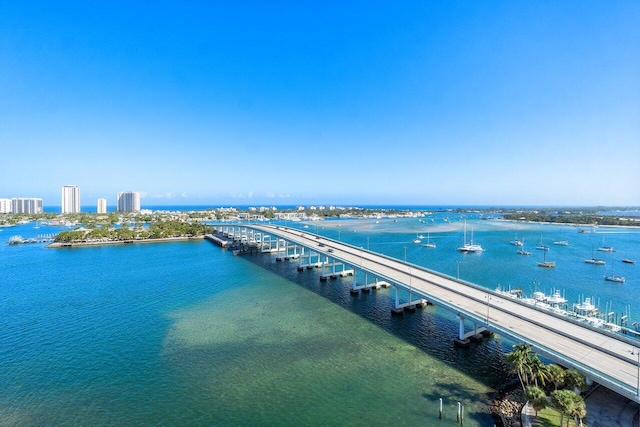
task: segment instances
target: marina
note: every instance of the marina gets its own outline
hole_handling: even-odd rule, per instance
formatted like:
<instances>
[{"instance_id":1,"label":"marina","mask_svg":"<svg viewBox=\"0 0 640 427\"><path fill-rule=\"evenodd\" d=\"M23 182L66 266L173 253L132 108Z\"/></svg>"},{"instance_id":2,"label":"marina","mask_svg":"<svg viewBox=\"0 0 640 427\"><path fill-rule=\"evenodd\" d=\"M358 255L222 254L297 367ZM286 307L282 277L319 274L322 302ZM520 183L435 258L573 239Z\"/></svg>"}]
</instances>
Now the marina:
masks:
<instances>
[{"instance_id":1,"label":"marina","mask_svg":"<svg viewBox=\"0 0 640 427\"><path fill-rule=\"evenodd\" d=\"M547 305L549 309L539 309L500 293L483 291L480 287L419 267L333 240L298 232L287 227L268 225L224 226L216 231L226 235L233 235L235 240L254 240L263 246L266 237L285 240L285 246L299 247L301 252L308 251L326 255L336 263L345 263L366 274L372 274L392 283L395 293L394 303L391 313L398 316L409 307L412 312L414 306L425 305L427 301L455 313L459 324L459 332L453 341L456 345L466 347L470 342L469 336L477 336L480 340L481 334L468 334L465 323L472 322L474 332L482 325L490 332L495 332L532 345L535 350L557 362L580 371L587 377L628 398L638 399L635 381L627 374L630 363L624 349L636 342L620 334L622 326L601 319L579 305L575 305L579 320L557 312L567 300L556 293L548 298L541 294L534 294L534 299ZM590 357L585 359L582 352L589 348ZM480 314L486 306L486 316ZM414 293L419 299L414 304ZM554 310L550 309L552 303L556 305Z\"/></svg>"}]
</instances>

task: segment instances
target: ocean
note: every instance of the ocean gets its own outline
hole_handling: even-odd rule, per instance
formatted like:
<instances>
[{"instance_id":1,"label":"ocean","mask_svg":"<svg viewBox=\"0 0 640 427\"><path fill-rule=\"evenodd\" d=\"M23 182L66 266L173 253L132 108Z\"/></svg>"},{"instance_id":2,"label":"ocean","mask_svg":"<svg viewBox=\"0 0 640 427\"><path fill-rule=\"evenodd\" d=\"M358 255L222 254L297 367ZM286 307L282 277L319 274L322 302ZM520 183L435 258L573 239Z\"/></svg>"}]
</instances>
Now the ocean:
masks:
<instances>
[{"instance_id":1,"label":"ocean","mask_svg":"<svg viewBox=\"0 0 640 427\"><path fill-rule=\"evenodd\" d=\"M503 355L515 343L499 335L461 350L452 344L458 327L454 314L433 306L399 317L391 317L392 290L384 290L354 297L349 294L350 278L320 282L316 271L297 272L295 262L276 263L273 255L235 256L204 240L138 245L48 249L41 244L0 245L0 314L0 425L182 425L433 425L438 422L438 399L443 398L443 423L455 424L457 404L462 402L466 426L493 426L486 404L490 392L507 378ZM473 228L475 242L484 246L484 253L463 255L455 250L462 242L462 217L452 213L440 213L421 218L341 219L309 223L288 221L287 226L297 227L379 252L493 289L521 287L524 292L560 290L571 303L588 296L605 310L630 314L631 320L640 320L638 305L640 274L636 265L620 263L621 257L640 259L640 230L600 227L581 234L576 227L484 220L467 214L468 239ZM14 235L26 237L58 232L61 228L26 224L2 229L0 243ZM608 262L602 267L583 263L603 241L617 252L596 254ZM550 247L546 258L557 262L555 270L536 267L543 254L533 248L541 241ZM523 238L531 256L518 256L509 241ZM627 278L624 284L605 282L602 277L612 271ZM428 236L436 250L412 242L418 235ZM553 241L567 239L570 246L553 246Z\"/></svg>"}]
</instances>

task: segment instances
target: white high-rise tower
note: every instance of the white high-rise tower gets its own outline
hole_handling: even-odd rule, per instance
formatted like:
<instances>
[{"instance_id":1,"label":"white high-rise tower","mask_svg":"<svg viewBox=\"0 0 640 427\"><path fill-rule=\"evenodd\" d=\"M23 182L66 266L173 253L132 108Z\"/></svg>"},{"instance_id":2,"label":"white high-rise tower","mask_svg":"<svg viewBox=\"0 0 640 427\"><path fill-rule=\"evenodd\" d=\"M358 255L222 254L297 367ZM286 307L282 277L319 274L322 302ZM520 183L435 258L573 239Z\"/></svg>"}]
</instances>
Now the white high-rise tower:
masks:
<instances>
[{"instance_id":1,"label":"white high-rise tower","mask_svg":"<svg viewBox=\"0 0 640 427\"><path fill-rule=\"evenodd\" d=\"M62 194L61 209L62 213L80 213L80 191L78 186L72 185L66 185L62 187Z\"/></svg>"},{"instance_id":2,"label":"white high-rise tower","mask_svg":"<svg viewBox=\"0 0 640 427\"><path fill-rule=\"evenodd\" d=\"M122 212L139 212L141 208L140 207L140 193L138 192L128 191L130 192L121 192L117 194L117 211Z\"/></svg>"},{"instance_id":3,"label":"white high-rise tower","mask_svg":"<svg viewBox=\"0 0 640 427\"><path fill-rule=\"evenodd\" d=\"M98 214L102 214L107 213L107 202L106 198L101 198L97 199L97 212Z\"/></svg>"}]
</instances>

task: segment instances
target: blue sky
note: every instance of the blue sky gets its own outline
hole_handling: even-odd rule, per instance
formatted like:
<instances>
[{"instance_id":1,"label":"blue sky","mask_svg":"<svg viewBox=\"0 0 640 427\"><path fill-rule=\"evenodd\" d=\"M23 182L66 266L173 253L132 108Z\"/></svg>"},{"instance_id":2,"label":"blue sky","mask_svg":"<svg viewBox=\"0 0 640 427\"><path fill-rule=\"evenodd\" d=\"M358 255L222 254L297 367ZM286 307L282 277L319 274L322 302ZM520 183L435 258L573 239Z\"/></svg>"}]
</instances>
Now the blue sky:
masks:
<instances>
[{"instance_id":1,"label":"blue sky","mask_svg":"<svg viewBox=\"0 0 640 427\"><path fill-rule=\"evenodd\" d=\"M142 191L142 205L185 204L239 205L320 204L640 205L640 1L391 2L367 1L20 2L0 1L0 197L43 197L45 205L60 205L60 187L70 183L81 187L83 206L105 196L111 206L118 191Z\"/></svg>"}]
</instances>

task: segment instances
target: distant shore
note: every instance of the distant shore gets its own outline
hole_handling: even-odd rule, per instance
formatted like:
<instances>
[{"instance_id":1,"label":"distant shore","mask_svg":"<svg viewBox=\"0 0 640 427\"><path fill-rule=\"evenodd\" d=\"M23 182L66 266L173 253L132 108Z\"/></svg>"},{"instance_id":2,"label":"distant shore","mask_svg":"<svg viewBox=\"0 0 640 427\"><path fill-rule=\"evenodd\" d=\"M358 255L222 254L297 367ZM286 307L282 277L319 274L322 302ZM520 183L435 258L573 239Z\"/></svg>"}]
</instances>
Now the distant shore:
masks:
<instances>
[{"instance_id":1,"label":"distant shore","mask_svg":"<svg viewBox=\"0 0 640 427\"><path fill-rule=\"evenodd\" d=\"M592 232L585 229L599 228L636 228L640 227L640 223L625 225L608 225L606 224L598 225L582 223L555 222L547 221L520 220L515 219L500 219L500 221L517 223L538 224L551 225L570 226L576 228L584 228L586 233Z\"/></svg>"},{"instance_id":2,"label":"distant shore","mask_svg":"<svg viewBox=\"0 0 640 427\"><path fill-rule=\"evenodd\" d=\"M144 243L152 243L163 242L178 241L195 240L204 239L204 235L200 236L184 237L183 236L162 238L158 238L123 240L97 241L85 242L54 242L46 246L48 248L59 248L74 247L95 246L118 245Z\"/></svg>"}]
</instances>

